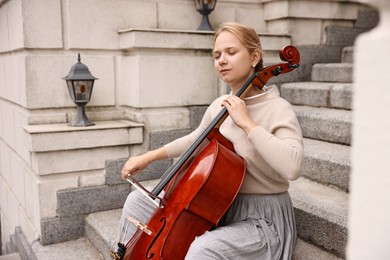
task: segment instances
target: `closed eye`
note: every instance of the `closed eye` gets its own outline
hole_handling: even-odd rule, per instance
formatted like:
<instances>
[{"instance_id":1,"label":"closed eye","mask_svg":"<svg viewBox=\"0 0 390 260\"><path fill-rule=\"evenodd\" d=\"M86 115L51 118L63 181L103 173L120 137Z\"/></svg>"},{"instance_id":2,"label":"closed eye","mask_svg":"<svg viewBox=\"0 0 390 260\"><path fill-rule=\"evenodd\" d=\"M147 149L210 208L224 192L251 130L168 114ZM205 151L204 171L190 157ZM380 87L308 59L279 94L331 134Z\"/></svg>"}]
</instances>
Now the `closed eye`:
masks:
<instances>
[{"instance_id":1,"label":"closed eye","mask_svg":"<svg viewBox=\"0 0 390 260\"><path fill-rule=\"evenodd\" d=\"M217 60L221 57L222 53L224 53L230 56L233 56L239 52L239 50L237 48L231 47L229 48L228 48L221 52L222 51L214 51L213 56L214 59Z\"/></svg>"},{"instance_id":2,"label":"closed eye","mask_svg":"<svg viewBox=\"0 0 390 260\"><path fill-rule=\"evenodd\" d=\"M227 53L230 55L234 55L234 54L238 53L238 50L234 48L229 48L231 49L228 49Z\"/></svg>"}]
</instances>

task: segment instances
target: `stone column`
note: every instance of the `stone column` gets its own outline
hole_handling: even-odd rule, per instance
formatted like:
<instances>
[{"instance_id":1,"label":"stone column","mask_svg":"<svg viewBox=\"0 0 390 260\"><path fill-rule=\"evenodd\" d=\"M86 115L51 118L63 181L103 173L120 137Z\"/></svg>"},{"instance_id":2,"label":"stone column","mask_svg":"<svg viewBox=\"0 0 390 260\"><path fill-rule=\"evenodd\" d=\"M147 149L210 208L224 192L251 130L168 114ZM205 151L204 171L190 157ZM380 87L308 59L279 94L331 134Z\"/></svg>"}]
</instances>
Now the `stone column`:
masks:
<instances>
[{"instance_id":1,"label":"stone column","mask_svg":"<svg viewBox=\"0 0 390 260\"><path fill-rule=\"evenodd\" d=\"M360 0L363 2L372 5L380 11L380 21L378 26L369 32L362 35L357 39L355 46L355 55L354 80L355 84L354 103L353 140L351 190L349 217L349 240L347 250L347 259L390 259L389 235L390 231L390 82L390 51L389 47L390 37L390 0Z\"/></svg>"}]
</instances>

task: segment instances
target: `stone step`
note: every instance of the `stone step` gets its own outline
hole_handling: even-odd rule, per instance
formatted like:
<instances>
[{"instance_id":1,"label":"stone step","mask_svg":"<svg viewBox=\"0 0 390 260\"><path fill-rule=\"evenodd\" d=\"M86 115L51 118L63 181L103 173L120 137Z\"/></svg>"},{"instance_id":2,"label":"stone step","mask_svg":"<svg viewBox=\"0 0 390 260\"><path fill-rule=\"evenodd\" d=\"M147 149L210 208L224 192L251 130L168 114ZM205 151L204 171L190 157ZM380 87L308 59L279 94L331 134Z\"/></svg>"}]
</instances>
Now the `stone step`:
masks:
<instances>
[{"instance_id":1,"label":"stone step","mask_svg":"<svg viewBox=\"0 0 390 260\"><path fill-rule=\"evenodd\" d=\"M351 110L352 106L352 99L353 87L352 83L340 83L318 82L294 82L290 83L283 83L280 87L281 96L292 104L297 105L302 105L316 107L320 107L335 108Z\"/></svg>"},{"instance_id":2,"label":"stone step","mask_svg":"<svg viewBox=\"0 0 390 260\"><path fill-rule=\"evenodd\" d=\"M295 250L293 256L292 260L340 260L343 258L340 258L317 247L305 241L298 238Z\"/></svg>"},{"instance_id":3,"label":"stone step","mask_svg":"<svg viewBox=\"0 0 390 260\"><path fill-rule=\"evenodd\" d=\"M314 64L312 68L312 72L311 76L313 81L324 82L345 82L349 83L353 82L353 64L351 63L317 63L319 64Z\"/></svg>"},{"instance_id":4,"label":"stone step","mask_svg":"<svg viewBox=\"0 0 390 260\"><path fill-rule=\"evenodd\" d=\"M21 260L21 258L19 254L20 253L11 253L13 254L0 255L0 260Z\"/></svg>"},{"instance_id":5,"label":"stone step","mask_svg":"<svg viewBox=\"0 0 390 260\"><path fill-rule=\"evenodd\" d=\"M44 246L38 242L32 243L32 250L36 260L47 260L49 259L54 260L58 259L65 260L84 259L85 260L103 260L103 257L89 241L89 240L84 237L82 238L65 242Z\"/></svg>"},{"instance_id":6,"label":"stone step","mask_svg":"<svg viewBox=\"0 0 390 260\"><path fill-rule=\"evenodd\" d=\"M352 111L347 110L323 108L319 108L304 106L293 106L294 110L296 114L300 124L303 132L303 136L308 138L325 141L336 143L349 145L351 142L352 120Z\"/></svg>"},{"instance_id":7,"label":"stone step","mask_svg":"<svg viewBox=\"0 0 390 260\"><path fill-rule=\"evenodd\" d=\"M121 209L107 211L94 213L89 214L86 219L86 234L89 239L95 246L99 251L102 255L104 260L111 260L109 253L112 249L114 244L117 233L118 225L121 214ZM314 246L302 240L298 239L296 250L294 254L294 260L337 260L341 259L327 252L320 248Z\"/></svg>"},{"instance_id":8,"label":"stone step","mask_svg":"<svg viewBox=\"0 0 390 260\"><path fill-rule=\"evenodd\" d=\"M290 191L295 210L298 236L302 239L328 250L341 257L345 257L345 249L347 241L347 222L348 200L348 193L330 188L313 181L300 177L297 181L291 182Z\"/></svg>"},{"instance_id":9,"label":"stone step","mask_svg":"<svg viewBox=\"0 0 390 260\"><path fill-rule=\"evenodd\" d=\"M348 192L349 183L349 179L351 168L351 158L350 160L351 146L336 144L306 138L304 141L305 165L304 166L303 176L307 178L328 186L332 186Z\"/></svg>"},{"instance_id":10,"label":"stone step","mask_svg":"<svg viewBox=\"0 0 390 260\"><path fill-rule=\"evenodd\" d=\"M104 211L100 212L92 213L87 216L85 222L85 235L91 242L95 246L102 256L104 260L111 260L110 251L114 249L118 232L119 222L121 215L122 209L116 209L114 210Z\"/></svg>"}]
</instances>

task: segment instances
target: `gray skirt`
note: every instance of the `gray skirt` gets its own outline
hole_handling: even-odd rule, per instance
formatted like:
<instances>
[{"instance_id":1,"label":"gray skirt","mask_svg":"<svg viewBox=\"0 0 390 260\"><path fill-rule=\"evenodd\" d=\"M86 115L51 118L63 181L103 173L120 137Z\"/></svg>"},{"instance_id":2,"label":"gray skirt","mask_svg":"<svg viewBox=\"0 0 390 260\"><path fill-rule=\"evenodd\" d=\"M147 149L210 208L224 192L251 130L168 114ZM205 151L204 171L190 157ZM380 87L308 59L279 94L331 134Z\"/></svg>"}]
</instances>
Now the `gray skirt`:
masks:
<instances>
[{"instance_id":1,"label":"gray skirt","mask_svg":"<svg viewBox=\"0 0 390 260\"><path fill-rule=\"evenodd\" d=\"M291 199L288 192L278 194L258 195L239 194L221 221L218 227L205 233L194 240L189 249L185 259L219 259L229 259L250 260L254 259L269 260L290 260L292 256L296 241L296 231L294 213ZM130 216L142 221L147 222L156 207L139 192L135 191L130 193L123 208L122 216L120 226L120 234L117 236L124 238L125 243L131 238L136 229L126 224L126 217Z\"/></svg>"}]
</instances>

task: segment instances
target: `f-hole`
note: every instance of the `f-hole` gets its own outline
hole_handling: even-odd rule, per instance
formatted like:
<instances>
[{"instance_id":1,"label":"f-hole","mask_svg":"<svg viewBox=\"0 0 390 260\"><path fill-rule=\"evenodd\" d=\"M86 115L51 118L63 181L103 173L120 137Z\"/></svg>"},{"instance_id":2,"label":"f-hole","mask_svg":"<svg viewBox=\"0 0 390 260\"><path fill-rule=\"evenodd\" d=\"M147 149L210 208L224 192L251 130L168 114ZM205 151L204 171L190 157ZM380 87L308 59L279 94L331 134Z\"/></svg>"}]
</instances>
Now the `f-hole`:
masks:
<instances>
[{"instance_id":1,"label":"f-hole","mask_svg":"<svg viewBox=\"0 0 390 260\"><path fill-rule=\"evenodd\" d=\"M150 251L152 250L152 248L156 241L159 237L161 233L165 227L166 223L166 220L164 216L160 221L161 223L162 221L162 225L160 229L153 240L152 239L152 243L149 246L146 252L146 259L152 259L154 257L154 253Z\"/></svg>"}]
</instances>

